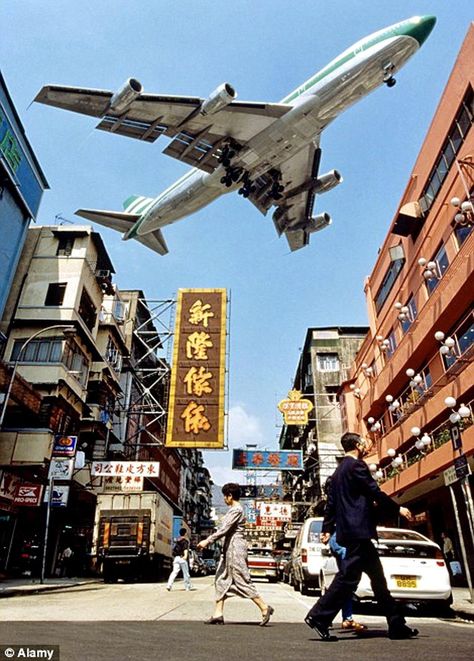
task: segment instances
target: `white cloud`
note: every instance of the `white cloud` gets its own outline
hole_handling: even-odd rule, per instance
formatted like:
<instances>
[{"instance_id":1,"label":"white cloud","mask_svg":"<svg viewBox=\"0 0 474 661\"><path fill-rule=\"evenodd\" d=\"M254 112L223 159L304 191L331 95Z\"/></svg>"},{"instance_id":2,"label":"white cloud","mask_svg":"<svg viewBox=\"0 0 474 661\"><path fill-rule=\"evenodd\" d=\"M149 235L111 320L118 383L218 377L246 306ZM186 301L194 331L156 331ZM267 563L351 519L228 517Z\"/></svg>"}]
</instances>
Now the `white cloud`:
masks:
<instances>
[{"instance_id":1,"label":"white cloud","mask_svg":"<svg viewBox=\"0 0 474 661\"><path fill-rule=\"evenodd\" d=\"M234 482L241 483L245 482L245 471L239 470L232 470L232 450L235 448L245 448L246 444L255 444L262 447L264 443L264 434L260 420L255 416L247 412L243 404L238 404L231 407L229 411L228 430L228 451L204 451L203 453L205 464L208 469L215 484L221 485L227 482Z\"/></svg>"}]
</instances>

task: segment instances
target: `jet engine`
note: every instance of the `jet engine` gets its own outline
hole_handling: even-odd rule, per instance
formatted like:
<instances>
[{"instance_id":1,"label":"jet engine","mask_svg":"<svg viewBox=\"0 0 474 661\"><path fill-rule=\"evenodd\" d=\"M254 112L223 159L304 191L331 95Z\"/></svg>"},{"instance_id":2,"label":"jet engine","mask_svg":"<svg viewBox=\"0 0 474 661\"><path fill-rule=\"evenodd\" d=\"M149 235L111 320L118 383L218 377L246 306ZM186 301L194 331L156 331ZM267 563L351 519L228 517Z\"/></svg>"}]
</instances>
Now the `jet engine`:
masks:
<instances>
[{"instance_id":1,"label":"jet engine","mask_svg":"<svg viewBox=\"0 0 474 661\"><path fill-rule=\"evenodd\" d=\"M318 194L324 193L330 190L339 184L343 181L341 174L336 170L332 170L318 177L315 183L314 192Z\"/></svg>"},{"instance_id":2,"label":"jet engine","mask_svg":"<svg viewBox=\"0 0 474 661\"><path fill-rule=\"evenodd\" d=\"M132 103L140 94L143 90L142 84L136 78L129 78L118 91L114 93L109 104L108 111L117 115L121 115L126 112Z\"/></svg>"},{"instance_id":3,"label":"jet engine","mask_svg":"<svg viewBox=\"0 0 474 661\"><path fill-rule=\"evenodd\" d=\"M215 90L209 96L202 104L199 111L203 115L212 115L220 111L234 100L237 95L235 89L228 83L223 83Z\"/></svg>"},{"instance_id":4,"label":"jet engine","mask_svg":"<svg viewBox=\"0 0 474 661\"><path fill-rule=\"evenodd\" d=\"M328 213L324 212L324 213L311 217L308 222L304 229L310 234L321 230L326 228L332 223L332 219Z\"/></svg>"}]
</instances>

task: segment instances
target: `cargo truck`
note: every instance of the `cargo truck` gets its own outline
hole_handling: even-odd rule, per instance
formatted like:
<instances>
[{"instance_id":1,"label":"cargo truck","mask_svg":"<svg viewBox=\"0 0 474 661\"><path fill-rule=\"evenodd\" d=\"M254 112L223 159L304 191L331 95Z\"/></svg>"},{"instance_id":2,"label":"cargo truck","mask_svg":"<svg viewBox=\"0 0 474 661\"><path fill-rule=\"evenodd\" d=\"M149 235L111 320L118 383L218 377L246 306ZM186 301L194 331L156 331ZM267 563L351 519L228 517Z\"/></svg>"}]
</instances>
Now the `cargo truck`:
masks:
<instances>
[{"instance_id":1,"label":"cargo truck","mask_svg":"<svg viewBox=\"0 0 474 661\"><path fill-rule=\"evenodd\" d=\"M132 580L157 580L166 576L171 569L172 559L173 510L161 494L154 492L142 492L140 493L127 493L101 494L97 496L92 554L96 560L105 582L113 582L121 578Z\"/></svg>"}]
</instances>

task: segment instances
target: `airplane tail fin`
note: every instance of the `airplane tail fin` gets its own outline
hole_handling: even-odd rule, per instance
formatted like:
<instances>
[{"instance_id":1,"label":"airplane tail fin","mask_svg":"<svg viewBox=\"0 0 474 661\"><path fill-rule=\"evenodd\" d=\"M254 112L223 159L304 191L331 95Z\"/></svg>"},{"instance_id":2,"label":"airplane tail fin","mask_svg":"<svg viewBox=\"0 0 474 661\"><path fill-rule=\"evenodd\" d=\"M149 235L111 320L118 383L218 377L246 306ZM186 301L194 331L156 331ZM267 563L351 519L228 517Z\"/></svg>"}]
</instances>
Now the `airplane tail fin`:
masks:
<instances>
[{"instance_id":1,"label":"airplane tail fin","mask_svg":"<svg viewBox=\"0 0 474 661\"><path fill-rule=\"evenodd\" d=\"M80 209L75 212L77 215L104 226L115 230L127 235L132 228L136 223L149 209L155 200L141 196L130 196L123 204L124 208L123 212L118 211L87 209ZM144 235L139 235L133 236L137 241L150 248L159 254L164 255L168 253L168 249L161 230L159 229Z\"/></svg>"}]
</instances>

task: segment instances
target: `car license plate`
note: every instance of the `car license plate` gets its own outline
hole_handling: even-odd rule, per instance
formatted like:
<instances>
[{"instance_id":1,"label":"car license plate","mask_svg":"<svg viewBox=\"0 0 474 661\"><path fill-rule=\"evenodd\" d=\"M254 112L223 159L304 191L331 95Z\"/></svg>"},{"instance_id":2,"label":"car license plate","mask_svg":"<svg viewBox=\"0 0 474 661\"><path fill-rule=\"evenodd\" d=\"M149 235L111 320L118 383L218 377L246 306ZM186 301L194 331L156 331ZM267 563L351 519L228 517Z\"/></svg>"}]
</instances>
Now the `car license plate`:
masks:
<instances>
[{"instance_id":1,"label":"car license plate","mask_svg":"<svg viewBox=\"0 0 474 661\"><path fill-rule=\"evenodd\" d=\"M258 576L267 574L266 573L265 570L257 569L251 569L251 573Z\"/></svg>"},{"instance_id":2,"label":"car license plate","mask_svg":"<svg viewBox=\"0 0 474 661\"><path fill-rule=\"evenodd\" d=\"M398 588L406 588L417 589L417 577L408 575L397 575L393 577Z\"/></svg>"}]
</instances>

